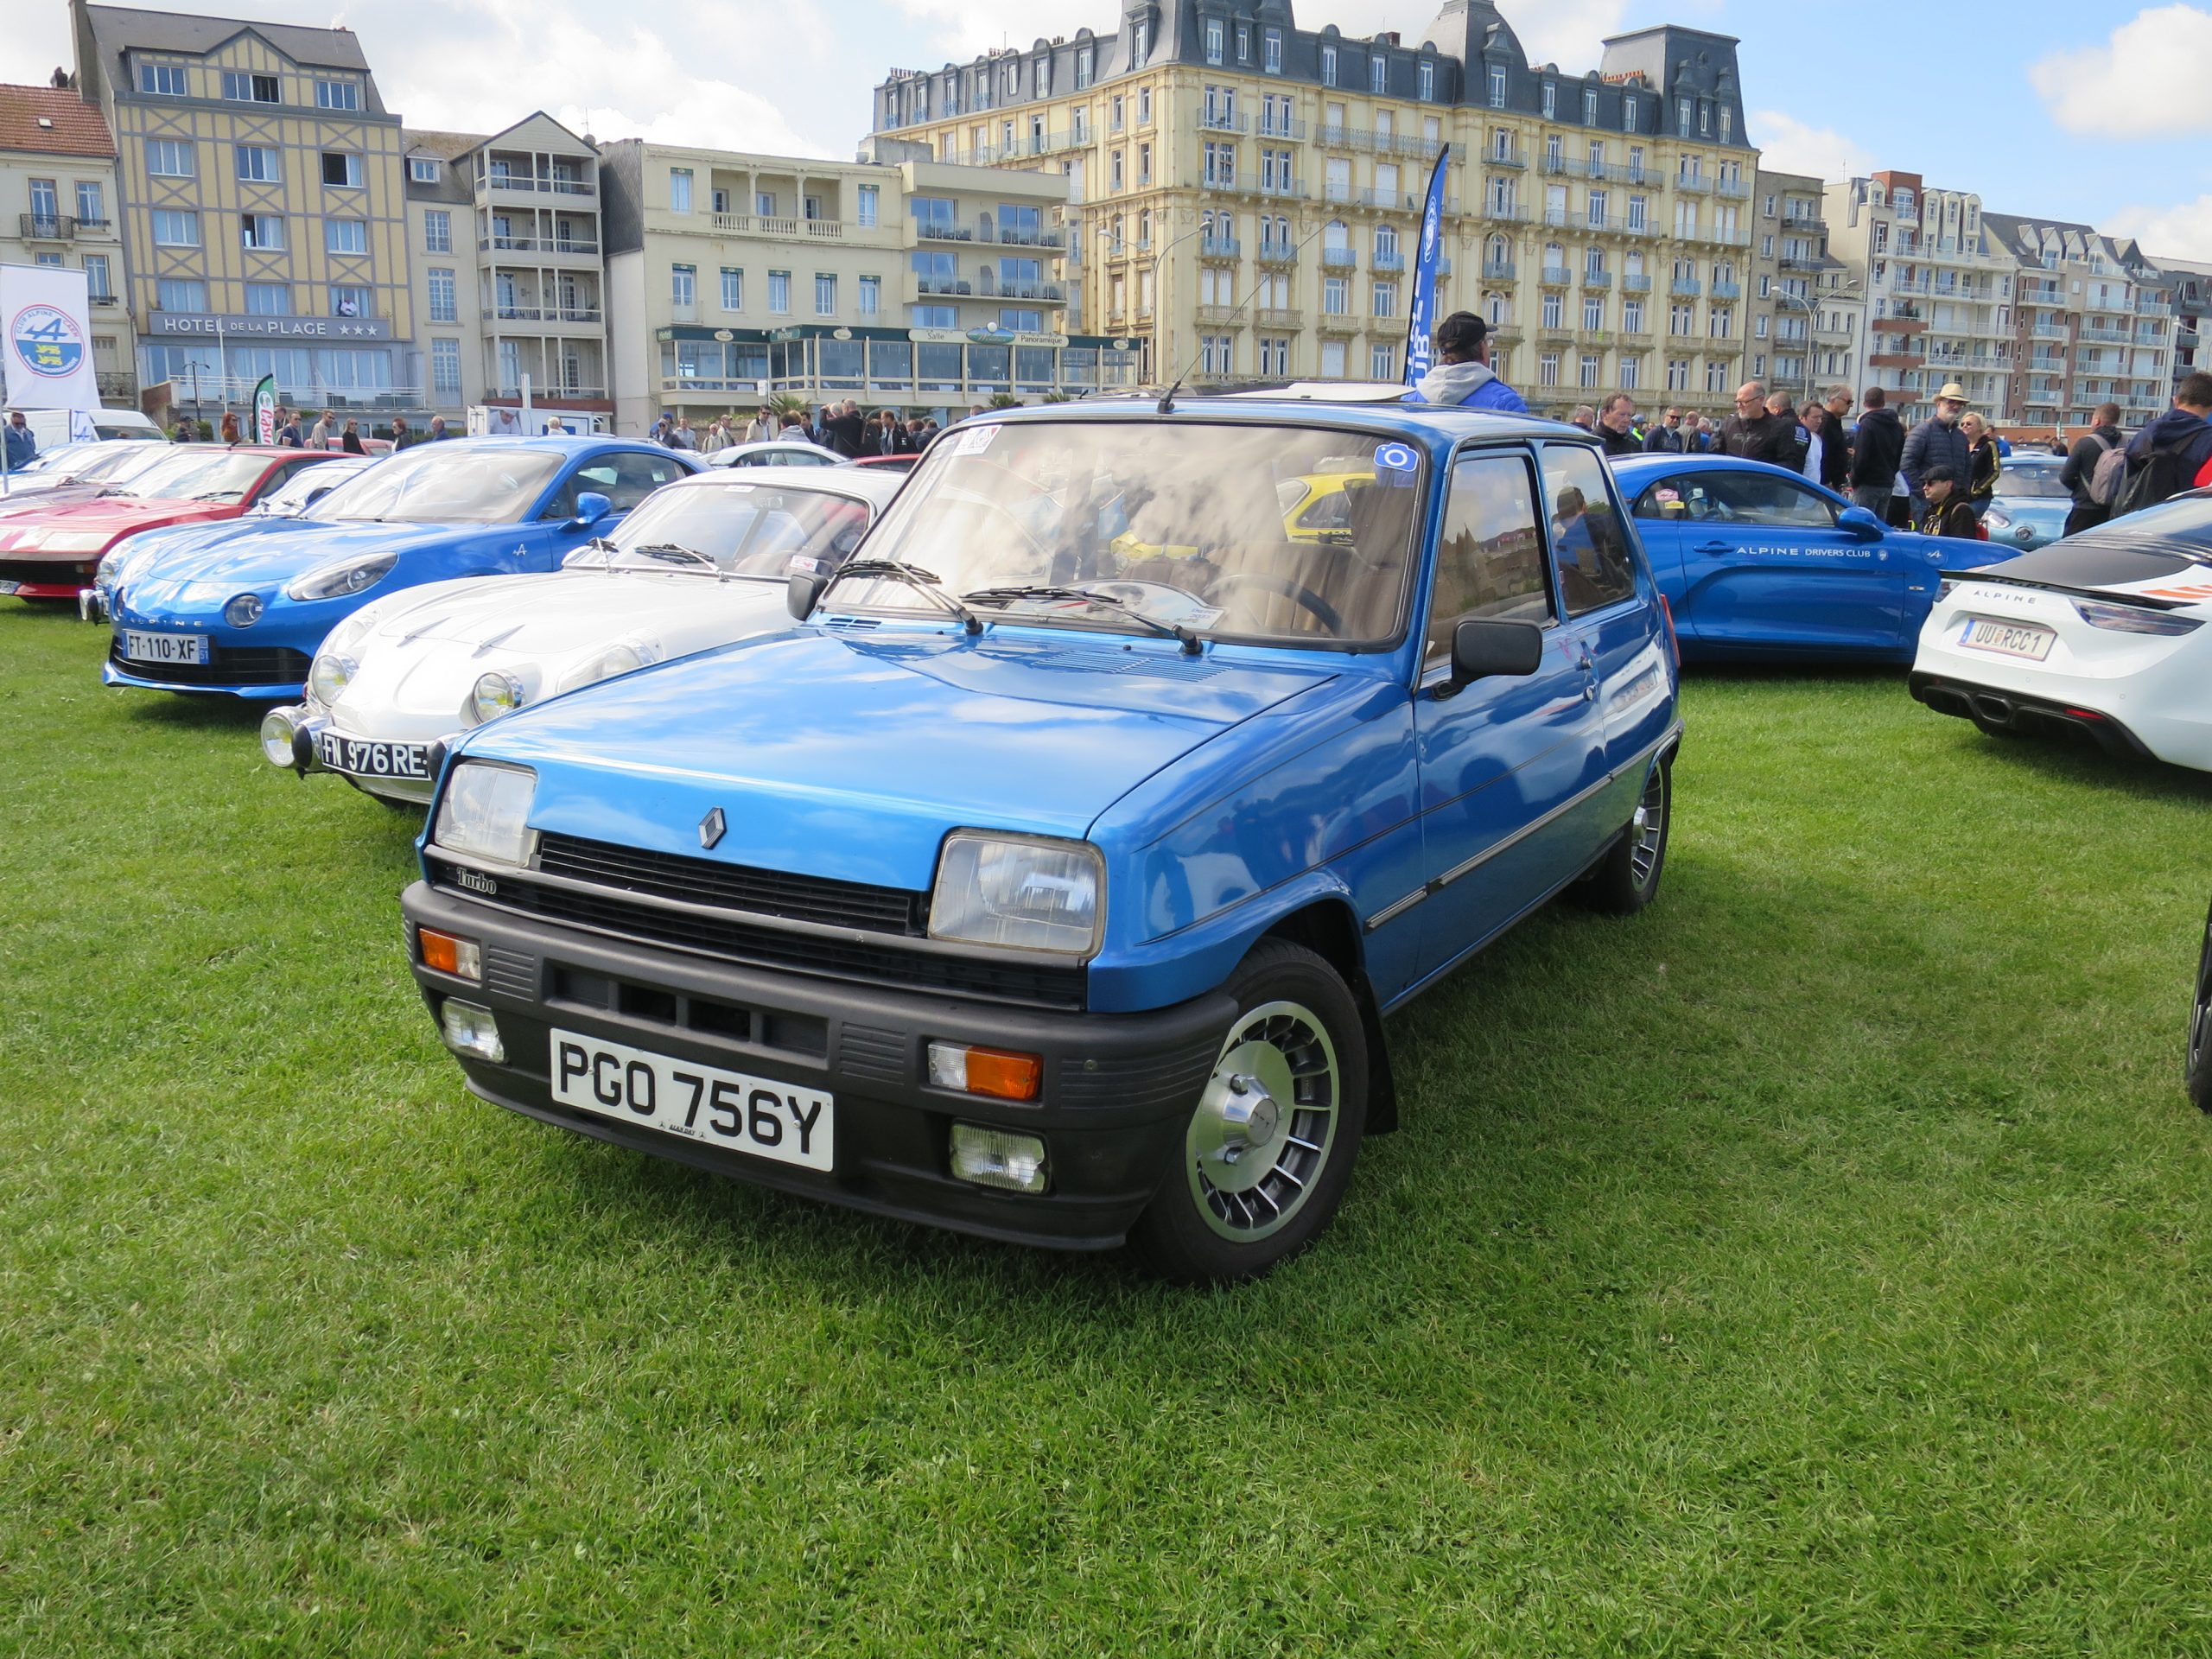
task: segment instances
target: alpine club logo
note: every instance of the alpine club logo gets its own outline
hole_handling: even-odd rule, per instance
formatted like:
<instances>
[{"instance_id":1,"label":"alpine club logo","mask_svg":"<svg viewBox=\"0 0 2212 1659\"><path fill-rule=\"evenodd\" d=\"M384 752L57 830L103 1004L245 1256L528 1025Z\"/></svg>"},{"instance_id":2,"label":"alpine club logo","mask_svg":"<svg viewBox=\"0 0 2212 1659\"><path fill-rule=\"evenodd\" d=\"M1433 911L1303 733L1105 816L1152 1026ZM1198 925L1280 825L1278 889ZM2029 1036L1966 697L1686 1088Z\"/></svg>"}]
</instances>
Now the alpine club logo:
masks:
<instances>
[{"instance_id":1,"label":"alpine club logo","mask_svg":"<svg viewBox=\"0 0 2212 1659\"><path fill-rule=\"evenodd\" d=\"M81 327L71 315L48 304L34 304L19 310L10 325L8 343L30 373L47 378L66 378L77 372L85 360L86 343Z\"/></svg>"}]
</instances>

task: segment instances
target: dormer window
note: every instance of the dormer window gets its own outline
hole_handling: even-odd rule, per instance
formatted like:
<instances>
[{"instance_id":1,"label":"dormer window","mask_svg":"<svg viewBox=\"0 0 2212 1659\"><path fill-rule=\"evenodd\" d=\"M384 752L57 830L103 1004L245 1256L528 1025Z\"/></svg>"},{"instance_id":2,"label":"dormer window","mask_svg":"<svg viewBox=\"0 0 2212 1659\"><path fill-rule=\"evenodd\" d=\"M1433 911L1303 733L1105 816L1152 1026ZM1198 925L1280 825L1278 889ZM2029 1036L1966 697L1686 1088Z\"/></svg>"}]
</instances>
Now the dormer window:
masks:
<instances>
[{"instance_id":1,"label":"dormer window","mask_svg":"<svg viewBox=\"0 0 2212 1659\"><path fill-rule=\"evenodd\" d=\"M1599 96L1596 90L1585 90L1583 99L1583 120L1585 124L1594 125L1598 120L1599 106Z\"/></svg>"},{"instance_id":2,"label":"dormer window","mask_svg":"<svg viewBox=\"0 0 2212 1659\"><path fill-rule=\"evenodd\" d=\"M1224 62L1224 25L1219 19L1209 19L1205 25L1205 61L1210 65L1218 66Z\"/></svg>"},{"instance_id":3,"label":"dormer window","mask_svg":"<svg viewBox=\"0 0 2212 1659\"><path fill-rule=\"evenodd\" d=\"M1338 85L1338 52L1334 45L1324 45L1320 51L1320 79L1323 86L1332 87Z\"/></svg>"},{"instance_id":4,"label":"dormer window","mask_svg":"<svg viewBox=\"0 0 2212 1659\"><path fill-rule=\"evenodd\" d=\"M1389 89L1389 63L1387 58L1378 54L1370 59L1370 89L1374 95L1380 96L1387 95Z\"/></svg>"},{"instance_id":5,"label":"dormer window","mask_svg":"<svg viewBox=\"0 0 2212 1659\"><path fill-rule=\"evenodd\" d=\"M1270 27L1263 32L1263 72L1269 74L1277 75L1282 73L1282 31L1278 28Z\"/></svg>"},{"instance_id":6,"label":"dormer window","mask_svg":"<svg viewBox=\"0 0 2212 1659\"><path fill-rule=\"evenodd\" d=\"M1507 102L1507 74L1503 67L1493 67L1489 70L1489 86L1490 104L1492 108L1505 108Z\"/></svg>"},{"instance_id":7,"label":"dormer window","mask_svg":"<svg viewBox=\"0 0 2212 1659\"><path fill-rule=\"evenodd\" d=\"M1434 85L1434 65L1432 60L1422 60L1417 67L1417 97L1422 101L1433 101L1435 96Z\"/></svg>"}]
</instances>

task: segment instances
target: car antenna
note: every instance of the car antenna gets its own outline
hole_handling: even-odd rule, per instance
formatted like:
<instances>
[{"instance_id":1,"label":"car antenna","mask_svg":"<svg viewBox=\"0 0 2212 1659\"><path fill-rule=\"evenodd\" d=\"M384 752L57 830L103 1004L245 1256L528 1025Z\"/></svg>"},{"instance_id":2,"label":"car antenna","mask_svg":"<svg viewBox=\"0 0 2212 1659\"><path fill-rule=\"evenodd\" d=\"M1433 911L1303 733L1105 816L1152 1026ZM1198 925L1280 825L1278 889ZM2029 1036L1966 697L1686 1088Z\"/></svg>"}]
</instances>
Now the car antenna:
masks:
<instances>
[{"instance_id":1,"label":"car antenna","mask_svg":"<svg viewBox=\"0 0 2212 1659\"><path fill-rule=\"evenodd\" d=\"M1202 343L1199 353L1194 356L1160 398L1155 412L1162 416L1173 414L1173 399L1204 354L1205 347ZM1225 320L1224 326L1233 324L1258 292L1256 284ZM1325 229L1325 226L1317 228L1300 241L1292 251L1294 255L1299 253Z\"/></svg>"}]
</instances>

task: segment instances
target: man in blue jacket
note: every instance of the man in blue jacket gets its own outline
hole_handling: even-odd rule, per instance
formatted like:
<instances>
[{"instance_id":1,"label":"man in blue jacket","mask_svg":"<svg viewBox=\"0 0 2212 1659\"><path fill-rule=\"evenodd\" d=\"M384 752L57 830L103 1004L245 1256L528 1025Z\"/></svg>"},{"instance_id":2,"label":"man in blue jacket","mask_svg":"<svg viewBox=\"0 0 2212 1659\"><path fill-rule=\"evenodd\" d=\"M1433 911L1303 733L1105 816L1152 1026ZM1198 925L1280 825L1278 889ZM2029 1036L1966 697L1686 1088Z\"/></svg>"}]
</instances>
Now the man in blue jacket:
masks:
<instances>
[{"instance_id":1,"label":"man in blue jacket","mask_svg":"<svg viewBox=\"0 0 2212 1659\"><path fill-rule=\"evenodd\" d=\"M6 465L10 471L20 470L36 457L37 448L35 435L29 429L22 410L10 410L4 433Z\"/></svg>"},{"instance_id":2,"label":"man in blue jacket","mask_svg":"<svg viewBox=\"0 0 2212 1659\"><path fill-rule=\"evenodd\" d=\"M1527 414L1526 402L1490 369L1486 325L1478 315L1461 310L1445 317L1433 334L1435 362L1407 396L1406 402L1479 408Z\"/></svg>"}]
</instances>

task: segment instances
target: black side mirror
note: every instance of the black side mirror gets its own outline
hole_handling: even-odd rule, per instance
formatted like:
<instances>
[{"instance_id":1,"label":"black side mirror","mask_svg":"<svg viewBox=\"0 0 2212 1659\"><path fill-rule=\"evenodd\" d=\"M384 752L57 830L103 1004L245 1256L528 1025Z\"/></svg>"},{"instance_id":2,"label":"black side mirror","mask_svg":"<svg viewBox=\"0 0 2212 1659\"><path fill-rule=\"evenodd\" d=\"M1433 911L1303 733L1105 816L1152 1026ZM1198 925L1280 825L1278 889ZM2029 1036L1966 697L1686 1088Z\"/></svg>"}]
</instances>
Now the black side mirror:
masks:
<instances>
[{"instance_id":1,"label":"black side mirror","mask_svg":"<svg viewBox=\"0 0 2212 1659\"><path fill-rule=\"evenodd\" d=\"M1544 645L1542 631L1536 624L1522 621L1471 618L1457 624L1452 639L1451 685L1455 688L1481 678L1495 677L1525 677L1536 672L1541 664Z\"/></svg>"},{"instance_id":2,"label":"black side mirror","mask_svg":"<svg viewBox=\"0 0 2212 1659\"><path fill-rule=\"evenodd\" d=\"M787 608L794 620L803 621L810 616L831 579L832 573L828 571L793 571L787 579Z\"/></svg>"}]
</instances>

